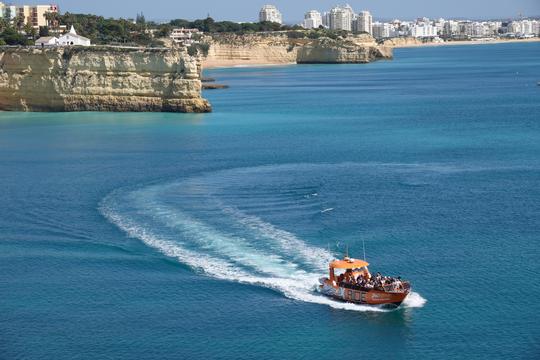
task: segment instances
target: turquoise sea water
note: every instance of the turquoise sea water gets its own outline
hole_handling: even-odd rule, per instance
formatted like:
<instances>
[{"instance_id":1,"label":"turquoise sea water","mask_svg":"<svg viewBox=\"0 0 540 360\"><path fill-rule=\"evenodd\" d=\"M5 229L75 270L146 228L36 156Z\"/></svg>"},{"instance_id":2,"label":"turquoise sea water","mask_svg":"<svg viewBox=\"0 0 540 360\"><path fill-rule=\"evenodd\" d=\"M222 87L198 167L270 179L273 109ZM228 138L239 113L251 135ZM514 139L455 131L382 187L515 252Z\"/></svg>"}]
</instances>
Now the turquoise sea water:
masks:
<instances>
[{"instance_id":1,"label":"turquoise sea water","mask_svg":"<svg viewBox=\"0 0 540 360\"><path fill-rule=\"evenodd\" d=\"M364 65L316 65L212 70L206 74L232 86L227 91L206 92L216 111L211 114L134 114L88 113L46 114L0 113L0 359L251 359L326 359L335 357L385 359L465 358L470 359L516 358L531 359L540 357L539 277L540 189L540 67L539 43L408 49L396 50L395 60ZM389 311L328 301L313 290L319 276L325 275L327 259L342 254L346 243L351 254L361 258L363 238L372 270L410 278L415 292L401 309Z\"/></svg>"}]
</instances>

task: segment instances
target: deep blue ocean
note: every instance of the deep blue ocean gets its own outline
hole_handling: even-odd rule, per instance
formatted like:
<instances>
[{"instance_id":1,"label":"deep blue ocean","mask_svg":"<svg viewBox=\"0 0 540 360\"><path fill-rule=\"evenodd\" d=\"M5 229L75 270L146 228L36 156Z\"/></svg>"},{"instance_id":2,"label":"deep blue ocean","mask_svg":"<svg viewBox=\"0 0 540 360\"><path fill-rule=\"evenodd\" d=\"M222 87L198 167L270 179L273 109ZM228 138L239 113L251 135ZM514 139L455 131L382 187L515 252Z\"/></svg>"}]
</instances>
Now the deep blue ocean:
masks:
<instances>
[{"instance_id":1,"label":"deep blue ocean","mask_svg":"<svg viewBox=\"0 0 540 360\"><path fill-rule=\"evenodd\" d=\"M540 92L540 43L396 49L394 60L361 65L315 65L222 69L205 72L231 89L204 92L215 108L212 114L84 113L0 113L0 359L328 359L336 357L382 359L538 359L540 355ZM341 256L347 247L351 256L363 257L362 241L372 270L410 279L414 292L402 307L392 311L330 301L314 291L319 277L325 275L328 259Z\"/></svg>"}]
</instances>

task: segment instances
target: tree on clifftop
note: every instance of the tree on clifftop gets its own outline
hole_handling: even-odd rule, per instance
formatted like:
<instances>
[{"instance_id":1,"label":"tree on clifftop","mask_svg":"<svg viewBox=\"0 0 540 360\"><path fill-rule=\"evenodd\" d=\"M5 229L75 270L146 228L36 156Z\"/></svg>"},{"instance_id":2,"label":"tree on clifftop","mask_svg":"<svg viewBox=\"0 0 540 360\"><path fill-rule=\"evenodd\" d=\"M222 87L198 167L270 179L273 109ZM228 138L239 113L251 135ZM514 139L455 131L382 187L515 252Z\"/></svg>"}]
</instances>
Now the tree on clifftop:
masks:
<instances>
[{"instance_id":1,"label":"tree on clifftop","mask_svg":"<svg viewBox=\"0 0 540 360\"><path fill-rule=\"evenodd\" d=\"M28 38L29 37L34 41L36 38L38 34L36 30L33 26L28 23L28 24L25 25L23 29Z\"/></svg>"},{"instance_id":2,"label":"tree on clifftop","mask_svg":"<svg viewBox=\"0 0 540 360\"><path fill-rule=\"evenodd\" d=\"M27 37L19 33L18 32L18 31L11 27L7 27L1 34L0 32L0 40L4 43L8 45L30 45L31 43L27 38Z\"/></svg>"},{"instance_id":3,"label":"tree on clifftop","mask_svg":"<svg viewBox=\"0 0 540 360\"><path fill-rule=\"evenodd\" d=\"M46 37L50 35L49 32L49 28L46 26L40 26L39 29L39 37Z\"/></svg>"},{"instance_id":4,"label":"tree on clifftop","mask_svg":"<svg viewBox=\"0 0 540 360\"><path fill-rule=\"evenodd\" d=\"M14 21L15 25L16 25L17 29L22 30L25 24L25 19L23 14L18 14Z\"/></svg>"},{"instance_id":5,"label":"tree on clifftop","mask_svg":"<svg viewBox=\"0 0 540 360\"><path fill-rule=\"evenodd\" d=\"M47 21L49 27L55 30L58 29L58 28L60 24L60 14L55 12L46 12L44 15L44 16Z\"/></svg>"},{"instance_id":6,"label":"tree on clifftop","mask_svg":"<svg viewBox=\"0 0 540 360\"><path fill-rule=\"evenodd\" d=\"M10 26L9 22L5 19L4 18L0 18L0 33L2 32Z\"/></svg>"}]
</instances>

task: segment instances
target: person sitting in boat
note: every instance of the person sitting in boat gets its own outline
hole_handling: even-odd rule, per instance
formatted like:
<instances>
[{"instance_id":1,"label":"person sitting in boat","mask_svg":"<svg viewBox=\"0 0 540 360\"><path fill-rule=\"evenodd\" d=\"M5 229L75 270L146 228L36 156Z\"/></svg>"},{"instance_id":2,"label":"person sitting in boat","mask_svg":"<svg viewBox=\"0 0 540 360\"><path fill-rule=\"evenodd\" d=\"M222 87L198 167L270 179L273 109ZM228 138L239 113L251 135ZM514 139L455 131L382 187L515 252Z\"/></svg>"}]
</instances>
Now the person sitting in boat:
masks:
<instances>
[{"instance_id":1,"label":"person sitting in boat","mask_svg":"<svg viewBox=\"0 0 540 360\"><path fill-rule=\"evenodd\" d=\"M360 287L365 288L366 288L367 285L369 280L361 276L359 276L358 279L359 279L358 282Z\"/></svg>"},{"instance_id":2,"label":"person sitting in boat","mask_svg":"<svg viewBox=\"0 0 540 360\"><path fill-rule=\"evenodd\" d=\"M378 290L384 290L384 286L386 283L386 279L379 273L378 272L374 282L374 288Z\"/></svg>"},{"instance_id":3,"label":"person sitting in boat","mask_svg":"<svg viewBox=\"0 0 540 360\"><path fill-rule=\"evenodd\" d=\"M397 277L393 283L393 291L402 291L403 289L403 284L401 280L401 277Z\"/></svg>"},{"instance_id":4,"label":"person sitting in boat","mask_svg":"<svg viewBox=\"0 0 540 360\"><path fill-rule=\"evenodd\" d=\"M345 273L345 282L349 283L353 283L354 276L353 275L351 270L349 268Z\"/></svg>"},{"instance_id":5,"label":"person sitting in boat","mask_svg":"<svg viewBox=\"0 0 540 360\"><path fill-rule=\"evenodd\" d=\"M353 272L361 274L358 276L361 276L367 279L371 278L371 275L366 267L361 268L357 269Z\"/></svg>"},{"instance_id":6,"label":"person sitting in boat","mask_svg":"<svg viewBox=\"0 0 540 360\"><path fill-rule=\"evenodd\" d=\"M365 288L368 290L370 290L374 288L374 282L370 280L369 280L365 282L364 287Z\"/></svg>"}]
</instances>

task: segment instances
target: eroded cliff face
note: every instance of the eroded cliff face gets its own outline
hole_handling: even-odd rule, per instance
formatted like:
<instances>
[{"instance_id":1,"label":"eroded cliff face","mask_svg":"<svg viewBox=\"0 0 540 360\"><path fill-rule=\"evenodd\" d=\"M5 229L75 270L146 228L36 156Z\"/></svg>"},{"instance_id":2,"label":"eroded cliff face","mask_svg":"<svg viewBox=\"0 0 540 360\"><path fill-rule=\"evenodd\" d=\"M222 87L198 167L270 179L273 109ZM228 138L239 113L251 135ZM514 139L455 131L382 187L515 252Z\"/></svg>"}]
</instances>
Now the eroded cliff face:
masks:
<instances>
[{"instance_id":1,"label":"eroded cliff face","mask_svg":"<svg viewBox=\"0 0 540 360\"><path fill-rule=\"evenodd\" d=\"M232 34L224 34L219 36L209 37L206 40L210 45L209 51L203 62L205 68L210 67L224 67L241 65L266 64L291 64L296 62L297 52L298 47L290 43L286 36L282 36L251 34L240 35Z\"/></svg>"},{"instance_id":2,"label":"eroded cliff face","mask_svg":"<svg viewBox=\"0 0 540 360\"><path fill-rule=\"evenodd\" d=\"M229 34L210 37L205 40L211 45L208 54L203 61L204 67L222 67L248 65L309 63L365 63L380 59L392 59L392 48L379 46L371 36L361 35L352 36L346 39L334 40L326 38L315 39L303 38L289 38L285 33L273 33L271 34L253 34L239 35Z\"/></svg>"},{"instance_id":3,"label":"eroded cliff face","mask_svg":"<svg viewBox=\"0 0 540 360\"><path fill-rule=\"evenodd\" d=\"M398 38L394 38L388 39L383 42L383 45L386 46L395 48L404 47L411 47L423 45L427 43L431 43L432 41L426 39L426 40L420 38L410 37L400 37Z\"/></svg>"},{"instance_id":4,"label":"eroded cliff face","mask_svg":"<svg viewBox=\"0 0 540 360\"><path fill-rule=\"evenodd\" d=\"M326 38L314 41L299 48L297 55L297 63L301 64L304 63L368 63L380 59L392 59L392 49L388 47L384 47L374 44L361 44L350 41L340 40L334 40Z\"/></svg>"},{"instance_id":5,"label":"eroded cliff face","mask_svg":"<svg viewBox=\"0 0 540 360\"><path fill-rule=\"evenodd\" d=\"M201 97L200 62L197 58L189 56L184 49L136 49L103 47L75 48L42 49L28 48L8 48L0 49L0 110L29 111L154 111L177 112L207 112L211 110L209 103Z\"/></svg>"}]
</instances>

